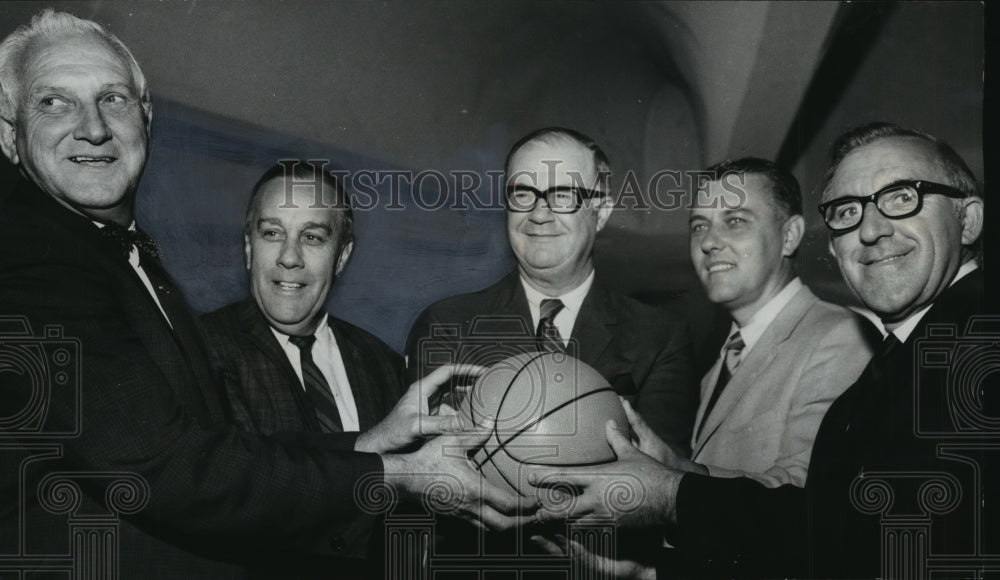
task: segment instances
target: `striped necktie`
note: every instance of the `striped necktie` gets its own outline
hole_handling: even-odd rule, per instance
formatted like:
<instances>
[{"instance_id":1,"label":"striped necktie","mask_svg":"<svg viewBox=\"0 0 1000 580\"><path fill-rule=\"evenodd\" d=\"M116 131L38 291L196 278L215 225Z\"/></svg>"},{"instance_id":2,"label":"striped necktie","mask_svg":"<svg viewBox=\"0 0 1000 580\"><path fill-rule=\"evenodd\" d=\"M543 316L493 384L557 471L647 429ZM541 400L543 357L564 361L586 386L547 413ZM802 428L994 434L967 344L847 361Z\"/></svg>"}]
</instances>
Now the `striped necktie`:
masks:
<instances>
[{"instance_id":1,"label":"striped necktie","mask_svg":"<svg viewBox=\"0 0 1000 580\"><path fill-rule=\"evenodd\" d=\"M558 299L543 299L540 304L540 317L538 327L536 333L536 344L538 349L543 352L565 352L564 344L558 329L554 324L554 320L557 315L564 307L563 303Z\"/></svg>"},{"instance_id":2,"label":"striped necktie","mask_svg":"<svg viewBox=\"0 0 1000 580\"><path fill-rule=\"evenodd\" d=\"M740 361L740 354L745 346L745 344L738 329L730 337L725 346L724 357L720 370L717 382L707 405L697 432L695 435L699 437L707 419L721 395L723 391Z\"/></svg>"},{"instance_id":3,"label":"striped necktie","mask_svg":"<svg viewBox=\"0 0 1000 580\"><path fill-rule=\"evenodd\" d=\"M342 432L343 428L335 398L325 378L315 363L312 356L312 347L316 340L314 335L307 336L290 336L288 341L299 348L303 382L307 395L314 405L317 419L324 433L337 433Z\"/></svg>"}]
</instances>

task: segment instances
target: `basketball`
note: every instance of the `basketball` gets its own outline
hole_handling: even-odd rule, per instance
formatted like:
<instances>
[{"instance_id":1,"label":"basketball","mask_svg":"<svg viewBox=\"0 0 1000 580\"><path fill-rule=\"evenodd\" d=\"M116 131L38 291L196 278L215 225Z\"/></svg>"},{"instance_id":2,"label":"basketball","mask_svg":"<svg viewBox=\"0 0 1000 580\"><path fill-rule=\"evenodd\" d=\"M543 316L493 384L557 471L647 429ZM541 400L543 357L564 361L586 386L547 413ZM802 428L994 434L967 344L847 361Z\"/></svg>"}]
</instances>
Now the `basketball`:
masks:
<instances>
[{"instance_id":1,"label":"basketball","mask_svg":"<svg viewBox=\"0 0 1000 580\"><path fill-rule=\"evenodd\" d=\"M514 490L524 496L533 495L536 489L526 481L531 466L585 466L613 462L617 457L606 440L605 425L611 418L627 429L627 419L617 395L606 380L593 368L567 354L533 352L512 356L490 367L477 381L463 402L461 411L478 426L492 425L489 437L473 458L478 470L490 482L500 487Z\"/></svg>"}]
</instances>

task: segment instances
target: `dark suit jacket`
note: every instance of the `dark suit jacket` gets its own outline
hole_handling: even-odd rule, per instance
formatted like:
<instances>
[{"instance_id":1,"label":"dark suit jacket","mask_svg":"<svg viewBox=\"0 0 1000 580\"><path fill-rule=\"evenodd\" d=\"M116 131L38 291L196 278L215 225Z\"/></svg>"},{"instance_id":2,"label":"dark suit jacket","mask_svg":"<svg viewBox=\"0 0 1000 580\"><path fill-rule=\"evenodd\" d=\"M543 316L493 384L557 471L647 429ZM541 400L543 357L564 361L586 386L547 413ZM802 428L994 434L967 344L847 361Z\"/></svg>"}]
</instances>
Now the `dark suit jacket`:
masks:
<instances>
[{"instance_id":1,"label":"dark suit jacket","mask_svg":"<svg viewBox=\"0 0 1000 580\"><path fill-rule=\"evenodd\" d=\"M301 433L322 433L313 408L292 366L253 298L247 298L204 316L202 320L213 363L222 378L234 421L247 431L268 434ZM380 340L364 330L334 317L327 318L337 342L357 409L361 432L368 430L388 414L404 391L403 374L403 359ZM250 568L255 578L329 578L334 573L341 578L369 578L378 575L384 559L377 517L357 518L353 533L361 536L376 531L368 547L367 562L363 551L346 555L350 558L314 557L271 557L267 553Z\"/></svg>"},{"instance_id":2,"label":"dark suit jacket","mask_svg":"<svg viewBox=\"0 0 1000 580\"><path fill-rule=\"evenodd\" d=\"M87 218L72 213L32 185L23 181L0 209L0 313L29 326L34 335L19 332L2 338L9 349L52 354L34 359L49 368L47 375L0 371L0 414L7 418L0 427L3 441L36 458L31 463L8 447L0 452L0 499L0 536L8 549L12 538L23 538L25 553L62 554L70 547L67 517L96 511L122 517L118 530L120 578L218 578L242 575L241 561L258 550L349 551L351 538L336 538L336 546L313 546L318 531L350 523L360 512L352 499L356 482L368 473L380 474L382 461L375 455L350 452L354 436L313 437L300 443L244 433L226 420L221 387L213 380L207 354L195 322L176 287L166 280L162 303L174 326L170 328L128 261ZM40 486L47 474L70 480L81 500L51 514L57 488ZM132 484L135 505L123 505L121 492L107 493L109 474L119 474ZM44 459L30 444L52 444ZM157 264L149 264L150 273L167 278ZM23 503L16 499L23 480Z\"/></svg>"},{"instance_id":3,"label":"dark suit jacket","mask_svg":"<svg viewBox=\"0 0 1000 580\"><path fill-rule=\"evenodd\" d=\"M983 312L982 277L976 271L943 292L906 341L887 352L877 353L856 383L832 404L817 434L805 489L786 486L769 489L749 479L723 479L685 474L677 496L676 550L668 553L661 570L664 575L782 576L839 577L910 576L929 566L926 556L937 557L936 567L968 574L971 567L982 566L984 554L996 554L1000 545L996 524L1000 516L996 416L996 397L979 391L998 353L991 334L983 334L983 325L968 323Z\"/></svg>"},{"instance_id":4,"label":"dark suit jacket","mask_svg":"<svg viewBox=\"0 0 1000 580\"><path fill-rule=\"evenodd\" d=\"M681 449L688 449L698 400L697 384L692 374L689 338L684 323L669 318L665 312L614 292L595 282L583 302L572 331L570 353L602 374L620 395L628 399L660 437ZM451 360L489 364L512 354L511 348L534 350L534 331L528 302L516 271L485 290L441 300L424 311L413 326L408 342L408 367L415 377L438 365L450 356Z\"/></svg>"},{"instance_id":5,"label":"dark suit jacket","mask_svg":"<svg viewBox=\"0 0 1000 580\"><path fill-rule=\"evenodd\" d=\"M235 420L247 430L268 434L290 431L321 432L312 407L285 353L271 331L269 326L252 297L215 311L202 319L213 362L221 373ZM368 430L386 416L405 391L403 358L380 340L363 329L333 317L327 319L338 344L357 409L361 432Z\"/></svg>"}]
</instances>

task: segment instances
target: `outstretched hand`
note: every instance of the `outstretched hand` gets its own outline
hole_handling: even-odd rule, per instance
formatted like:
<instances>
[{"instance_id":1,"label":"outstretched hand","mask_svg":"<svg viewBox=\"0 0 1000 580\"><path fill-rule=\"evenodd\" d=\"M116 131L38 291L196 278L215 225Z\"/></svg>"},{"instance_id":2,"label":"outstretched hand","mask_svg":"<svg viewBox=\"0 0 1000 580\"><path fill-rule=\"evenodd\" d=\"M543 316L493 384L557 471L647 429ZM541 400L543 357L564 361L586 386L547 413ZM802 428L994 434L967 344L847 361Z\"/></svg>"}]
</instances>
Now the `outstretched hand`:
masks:
<instances>
[{"instance_id":1,"label":"outstretched hand","mask_svg":"<svg viewBox=\"0 0 1000 580\"><path fill-rule=\"evenodd\" d=\"M656 434L624 398L621 399L627 418L636 437L638 449L670 468L681 471L708 474L707 468L684 457L677 453L673 447L659 438Z\"/></svg>"},{"instance_id":2,"label":"outstretched hand","mask_svg":"<svg viewBox=\"0 0 1000 580\"><path fill-rule=\"evenodd\" d=\"M477 376L486 371L485 367L463 364L465 365L445 365L438 368L423 378L410 385L406 392L388 415L379 423L358 437L354 449L358 451L376 453L389 453L402 451L425 438L443 433L459 431L462 427L460 419L450 407L442 406L436 415L430 415L428 399L446 385L455 375Z\"/></svg>"},{"instance_id":3,"label":"outstretched hand","mask_svg":"<svg viewBox=\"0 0 1000 580\"><path fill-rule=\"evenodd\" d=\"M470 451L478 449L490 434L490 428L482 428L470 431L441 435L427 441L413 453L398 455L384 455L385 482L400 492L403 497L421 501L433 511L458 516L486 529L507 530L534 520L532 513L537 506L535 499L522 497L514 491L500 488L481 477L469 457Z\"/></svg>"},{"instance_id":4,"label":"outstretched hand","mask_svg":"<svg viewBox=\"0 0 1000 580\"><path fill-rule=\"evenodd\" d=\"M606 424L606 438L619 459L615 462L596 466L563 468L538 468L529 473L529 482L539 489L538 497L541 507L536 514L536 519L541 522L574 518L586 519L590 516L613 517L620 526L640 528L660 526L674 520L676 493L682 474L667 467L634 446L613 419Z\"/></svg>"}]
</instances>

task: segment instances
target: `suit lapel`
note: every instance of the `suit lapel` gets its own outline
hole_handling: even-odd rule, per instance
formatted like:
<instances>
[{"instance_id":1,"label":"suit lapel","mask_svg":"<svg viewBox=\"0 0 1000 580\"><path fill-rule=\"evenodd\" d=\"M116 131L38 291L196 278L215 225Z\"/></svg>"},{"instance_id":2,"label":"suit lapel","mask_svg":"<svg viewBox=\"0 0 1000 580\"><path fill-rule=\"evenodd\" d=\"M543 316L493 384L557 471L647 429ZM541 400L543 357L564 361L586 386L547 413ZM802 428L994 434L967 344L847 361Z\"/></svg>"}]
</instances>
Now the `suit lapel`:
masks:
<instances>
[{"instance_id":1,"label":"suit lapel","mask_svg":"<svg viewBox=\"0 0 1000 580\"><path fill-rule=\"evenodd\" d=\"M179 290L159 264L154 262L150 265L163 279L167 290L175 294L176 305L172 306L182 333L171 329L140 277L121 253L119 246L101 236L98 229L89 218L67 210L31 183L23 180L17 185L17 195L23 203L52 220L62 229L81 242L76 249L86 260L99 262L102 268L114 279L121 289L121 308L136 337L143 345L162 374L194 416L204 420L222 417L222 410L201 335Z\"/></svg>"},{"instance_id":2,"label":"suit lapel","mask_svg":"<svg viewBox=\"0 0 1000 580\"><path fill-rule=\"evenodd\" d=\"M793 297L766 329L754 346L737 368L708 417L700 440L693 445L695 455L700 451L737 404L756 383L757 378L771 363L779 351L781 344L788 340L795 328L817 300L809 289L803 286ZM717 360L710 373L711 382L702 381L702 400L696 420L696 425L701 421L710 392L714 387L721 369L721 360ZM709 395L706 395L706 383L708 390Z\"/></svg>"},{"instance_id":3,"label":"suit lapel","mask_svg":"<svg viewBox=\"0 0 1000 580\"><path fill-rule=\"evenodd\" d=\"M368 369L381 363L381 361L366 360L363 352L359 350L353 340L346 336L338 320L328 315L328 323L334 334L357 410L360 431L363 432L372 427L385 414L382 410L383 405L382 396L386 385L371 384L373 375Z\"/></svg>"},{"instance_id":4,"label":"suit lapel","mask_svg":"<svg viewBox=\"0 0 1000 580\"><path fill-rule=\"evenodd\" d=\"M312 431L320 432L320 428L312 404L308 401L294 368L253 298L248 298L241 303L239 309L239 317L242 330L253 345L287 380L274 384L259 385L266 395L278 417L286 417L290 414L298 415L306 426Z\"/></svg>"},{"instance_id":5,"label":"suit lapel","mask_svg":"<svg viewBox=\"0 0 1000 580\"><path fill-rule=\"evenodd\" d=\"M517 270L507 277L498 291L493 307L490 311L499 315L521 317L526 323L527 330L533 335L534 331L530 308Z\"/></svg>"},{"instance_id":6,"label":"suit lapel","mask_svg":"<svg viewBox=\"0 0 1000 580\"><path fill-rule=\"evenodd\" d=\"M574 324L572 336L579 350L577 358L598 369L603 367L601 360L612 340L613 335L609 328L617 323L617 318L613 313L610 307L611 297L604 287L595 282L582 303Z\"/></svg>"}]
</instances>

